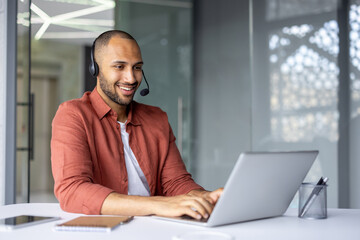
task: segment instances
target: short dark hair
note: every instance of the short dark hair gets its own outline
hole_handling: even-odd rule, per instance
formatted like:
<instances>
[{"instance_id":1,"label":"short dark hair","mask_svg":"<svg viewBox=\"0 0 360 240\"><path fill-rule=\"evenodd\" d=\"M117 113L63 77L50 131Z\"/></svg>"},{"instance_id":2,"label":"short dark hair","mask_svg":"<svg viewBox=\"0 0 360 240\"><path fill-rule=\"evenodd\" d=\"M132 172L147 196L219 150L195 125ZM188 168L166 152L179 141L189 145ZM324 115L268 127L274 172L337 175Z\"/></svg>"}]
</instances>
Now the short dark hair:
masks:
<instances>
[{"instance_id":1,"label":"short dark hair","mask_svg":"<svg viewBox=\"0 0 360 240\"><path fill-rule=\"evenodd\" d=\"M133 40L136 42L135 38L134 38L128 33L124 31L120 30L111 30L104 32L98 36L95 40L93 44L94 52L94 57L96 62L96 57L98 52L102 47L107 46L111 38L115 36L119 36L121 38Z\"/></svg>"}]
</instances>

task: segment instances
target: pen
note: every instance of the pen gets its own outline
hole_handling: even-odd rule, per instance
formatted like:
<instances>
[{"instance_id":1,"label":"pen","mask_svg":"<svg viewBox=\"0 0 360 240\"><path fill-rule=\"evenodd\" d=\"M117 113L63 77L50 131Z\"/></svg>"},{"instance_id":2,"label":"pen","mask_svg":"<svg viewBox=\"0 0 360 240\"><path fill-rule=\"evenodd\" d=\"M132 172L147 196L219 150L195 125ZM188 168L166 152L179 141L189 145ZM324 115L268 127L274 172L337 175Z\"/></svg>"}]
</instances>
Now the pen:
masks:
<instances>
[{"instance_id":1,"label":"pen","mask_svg":"<svg viewBox=\"0 0 360 240\"><path fill-rule=\"evenodd\" d=\"M311 205L316 198L320 192L322 188L318 187L315 187L304 205L301 211L300 216L303 217L307 212L311 206ZM317 186L326 185L326 183L328 180L328 178L322 178L322 176L316 185Z\"/></svg>"}]
</instances>

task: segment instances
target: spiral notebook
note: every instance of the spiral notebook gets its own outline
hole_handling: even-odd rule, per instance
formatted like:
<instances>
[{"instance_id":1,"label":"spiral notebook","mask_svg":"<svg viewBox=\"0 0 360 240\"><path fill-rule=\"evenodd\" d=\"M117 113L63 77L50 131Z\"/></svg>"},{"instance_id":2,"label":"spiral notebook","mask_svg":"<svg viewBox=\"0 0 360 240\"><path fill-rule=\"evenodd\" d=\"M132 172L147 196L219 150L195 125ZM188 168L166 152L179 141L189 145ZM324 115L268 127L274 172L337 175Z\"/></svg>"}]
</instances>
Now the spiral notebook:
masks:
<instances>
[{"instance_id":1,"label":"spiral notebook","mask_svg":"<svg viewBox=\"0 0 360 240\"><path fill-rule=\"evenodd\" d=\"M71 220L55 226L55 230L62 231L80 231L89 232L87 231L94 232L109 232L120 225L130 221L134 218L130 216L82 216Z\"/></svg>"}]
</instances>

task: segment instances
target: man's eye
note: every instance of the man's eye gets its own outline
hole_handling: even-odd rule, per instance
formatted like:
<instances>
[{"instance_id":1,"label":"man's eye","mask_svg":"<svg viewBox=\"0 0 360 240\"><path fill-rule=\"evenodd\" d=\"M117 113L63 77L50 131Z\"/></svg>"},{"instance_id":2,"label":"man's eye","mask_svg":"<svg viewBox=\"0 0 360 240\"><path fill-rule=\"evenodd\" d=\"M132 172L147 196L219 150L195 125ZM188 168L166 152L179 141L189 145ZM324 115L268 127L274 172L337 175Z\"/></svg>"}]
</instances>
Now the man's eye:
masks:
<instances>
[{"instance_id":1,"label":"man's eye","mask_svg":"<svg viewBox=\"0 0 360 240\"><path fill-rule=\"evenodd\" d=\"M134 69L137 70L142 70L142 66L135 66Z\"/></svg>"},{"instance_id":2,"label":"man's eye","mask_svg":"<svg viewBox=\"0 0 360 240\"><path fill-rule=\"evenodd\" d=\"M123 69L123 66L121 65L116 65L115 68L119 69Z\"/></svg>"}]
</instances>

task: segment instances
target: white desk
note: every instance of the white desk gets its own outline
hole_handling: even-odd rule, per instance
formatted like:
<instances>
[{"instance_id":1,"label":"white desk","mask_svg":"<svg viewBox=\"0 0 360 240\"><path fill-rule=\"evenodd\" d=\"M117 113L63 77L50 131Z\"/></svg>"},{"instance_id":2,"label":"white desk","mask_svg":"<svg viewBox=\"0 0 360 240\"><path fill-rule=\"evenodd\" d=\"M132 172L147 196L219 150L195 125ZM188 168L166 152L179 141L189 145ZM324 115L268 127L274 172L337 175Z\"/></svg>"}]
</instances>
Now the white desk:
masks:
<instances>
[{"instance_id":1,"label":"white desk","mask_svg":"<svg viewBox=\"0 0 360 240\"><path fill-rule=\"evenodd\" d=\"M149 217L135 217L133 221L125 225L120 226L110 233L59 232L53 230L53 225L73 218L80 215L68 213L61 210L58 204L45 204L41 203L37 204L21 204L0 206L0 218L8 217L25 214L53 216L60 216L62 220L37 225L19 229L9 232L0 232L0 240L7 240L16 239L27 240L36 239L67 240L74 239L78 240L107 239L125 240L136 239L155 239L160 240L165 239L170 240L173 236L189 232L204 231L211 231L227 233L233 236L236 240L255 239L262 239L273 240L290 239L294 240L327 239L341 240L360 239L360 209L356 210L352 209L328 209L328 219L322 220L309 220L299 219L296 215L296 209L289 209L284 216L273 218L230 225L212 228L201 227L159 220Z\"/></svg>"}]
</instances>

